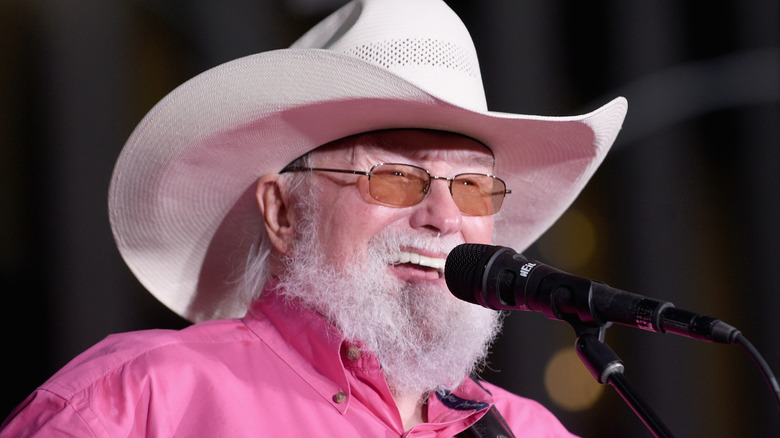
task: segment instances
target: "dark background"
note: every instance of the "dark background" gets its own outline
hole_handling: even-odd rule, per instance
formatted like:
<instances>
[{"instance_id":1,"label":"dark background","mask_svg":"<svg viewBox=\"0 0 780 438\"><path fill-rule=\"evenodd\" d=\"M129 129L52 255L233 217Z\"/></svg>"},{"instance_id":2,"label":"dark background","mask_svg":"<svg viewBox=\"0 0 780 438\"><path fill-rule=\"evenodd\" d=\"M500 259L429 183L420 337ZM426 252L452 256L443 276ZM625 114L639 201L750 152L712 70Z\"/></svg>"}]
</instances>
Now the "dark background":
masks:
<instances>
[{"instance_id":1,"label":"dark background","mask_svg":"<svg viewBox=\"0 0 780 438\"><path fill-rule=\"evenodd\" d=\"M779 1L671 1L455 0L448 2L470 28L480 57L489 106L494 110L528 114L569 115L591 110L620 94L629 98L629 114L612 152L575 205L527 254L551 264L628 290L671 301L679 307L716 316L737 327L757 346L777 374L780 370L780 289L780 36ZM205 69L240 56L286 46L342 1L49 0L0 0L0 282L3 300L3 377L0 417L5 417L29 392L78 353L112 332L159 327L179 328L186 324L145 293L118 256L108 225L106 195L113 164L126 138L147 110L175 86ZM740 347L707 343L616 326L608 329L606 341L626 363L626 377L676 436L768 436L780 431L780 413L757 369ZM528 313L511 314L486 376L516 392L543 402L575 433L596 437L651 436L613 390L573 376L566 397L594 390L603 392L593 401L573 410L550 395L544 383L549 360L559 351L572 349L574 334L566 324Z\"/></svg>"}]
</instances>

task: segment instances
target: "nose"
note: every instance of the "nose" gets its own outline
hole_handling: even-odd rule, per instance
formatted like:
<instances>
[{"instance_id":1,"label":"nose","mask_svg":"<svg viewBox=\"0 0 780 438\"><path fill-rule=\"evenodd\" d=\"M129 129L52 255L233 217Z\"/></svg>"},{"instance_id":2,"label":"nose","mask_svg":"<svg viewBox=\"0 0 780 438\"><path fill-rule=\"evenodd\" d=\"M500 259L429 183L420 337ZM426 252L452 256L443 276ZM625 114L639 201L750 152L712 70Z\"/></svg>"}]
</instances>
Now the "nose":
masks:
<instances>
[{"instance_id":1,"label":"nose","mask_svg":"<svg viewBox=\"0 0 780 438\"><path fill-rule=\"evenodd\" d=\"M462 223L462 214L453 199L449 190L448 181L441 179L432 179L428 194L421 203L414 207L415 210L411 218L411 227L418 229L427 229L433 232L443 235L451 234L460 231Z\"/></svg>"}]
</instances>

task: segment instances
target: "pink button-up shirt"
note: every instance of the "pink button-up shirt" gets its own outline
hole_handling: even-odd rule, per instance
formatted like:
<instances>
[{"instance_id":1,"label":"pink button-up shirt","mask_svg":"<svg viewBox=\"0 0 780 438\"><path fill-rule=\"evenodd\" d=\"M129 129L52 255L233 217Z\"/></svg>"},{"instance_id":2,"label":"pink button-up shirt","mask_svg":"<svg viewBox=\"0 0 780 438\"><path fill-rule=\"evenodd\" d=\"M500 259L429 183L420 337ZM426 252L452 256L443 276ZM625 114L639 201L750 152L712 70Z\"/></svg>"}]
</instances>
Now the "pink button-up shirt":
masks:
<instances>
[{"instance_id":1,"label":"pink button-up shirt","mask_svg":"<svg viewBox=\"0 0 780 438\"><path fill-rule=\"evenodd\" d=\"M55 436L104 437L243 437L273 436L296 437L451 437L470 426L486 412L485 406L495 404L518 437L571 436L552 414L537 403L485 383L483 388L468 379L449 397L430 396L426 422L404 432L402 422L376 356L363 353L344 340L340 332L315 312L289 306L271 296L255 303L246 317L240 320L220 320L196 324L180 331L154 330L112 335L80 355L29 396L7 419L0 430L0 437L51 437Z\"/></svg>"}]
</instances>

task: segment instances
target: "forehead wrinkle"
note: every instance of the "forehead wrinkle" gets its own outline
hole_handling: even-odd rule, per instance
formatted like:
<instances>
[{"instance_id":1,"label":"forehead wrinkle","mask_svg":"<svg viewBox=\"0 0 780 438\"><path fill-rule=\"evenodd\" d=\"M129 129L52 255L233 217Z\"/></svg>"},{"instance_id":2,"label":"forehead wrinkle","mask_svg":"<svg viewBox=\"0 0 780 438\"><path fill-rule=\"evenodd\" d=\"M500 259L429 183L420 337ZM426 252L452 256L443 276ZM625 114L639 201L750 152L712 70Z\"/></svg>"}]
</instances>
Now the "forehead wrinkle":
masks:
<instances>
[{"instance_id":1,"label":"forehead wrinkle","mask_svg":"<svg viewBox=\"0 0 780 438\"><path fill-rule=\"evenodd\" d=\"M352 159L355 160L355 150L360 149L365 150L367 155L379 156L399 155L414 160L435 160L459 163L467 163L491 169L491 173L495 168L495 159L491 150L484 144L467 136L455 133L440 131L430 131L452 136L471 139L482 147L484 152L471 149L453 147L405 148L406 144L403 140L390 136L379 135L381 133L369 133L357 136L356 141L352 143ZM430 158L435 154L441 154L441 157ZM385 159L372 164L378 164L378 162L389 162Z\"/></svg>"}]
</instances>

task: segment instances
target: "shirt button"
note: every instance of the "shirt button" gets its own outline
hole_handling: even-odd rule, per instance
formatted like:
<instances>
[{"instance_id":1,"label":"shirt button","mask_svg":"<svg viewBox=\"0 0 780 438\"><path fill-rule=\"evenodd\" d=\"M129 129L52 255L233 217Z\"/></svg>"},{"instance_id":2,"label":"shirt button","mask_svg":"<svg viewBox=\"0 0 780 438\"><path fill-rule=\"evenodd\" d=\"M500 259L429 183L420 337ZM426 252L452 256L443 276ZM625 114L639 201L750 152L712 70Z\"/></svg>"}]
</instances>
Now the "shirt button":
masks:
<instances>
[{"instance_id":1,"label":"shirt button","mask_svg":"<svg viewBox=\"0 0 780 438\"><path fill-rule=\"evenodd\" d=\"M361 355L360 349L358 347L352 346L347 349L346 355L348 359L352 361L356 361L360 359Z\"/></svg>"},{"instance_id":2,"label":"shirt button","mask_svg":"<svg viewBox=\"0 0 780 438\"><path fill-rule=\"evenodd\" d=\"M340 391L333 396L333 400L335 403L340 404L345 402L347 398L346 394L342 391Z\"/></svg>"}]
</instances>

